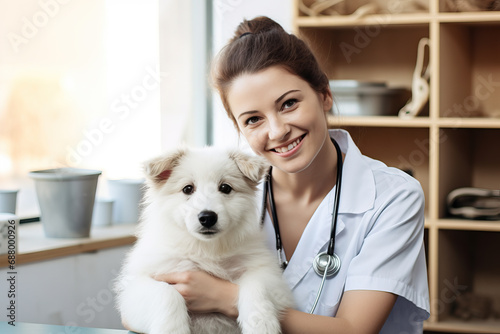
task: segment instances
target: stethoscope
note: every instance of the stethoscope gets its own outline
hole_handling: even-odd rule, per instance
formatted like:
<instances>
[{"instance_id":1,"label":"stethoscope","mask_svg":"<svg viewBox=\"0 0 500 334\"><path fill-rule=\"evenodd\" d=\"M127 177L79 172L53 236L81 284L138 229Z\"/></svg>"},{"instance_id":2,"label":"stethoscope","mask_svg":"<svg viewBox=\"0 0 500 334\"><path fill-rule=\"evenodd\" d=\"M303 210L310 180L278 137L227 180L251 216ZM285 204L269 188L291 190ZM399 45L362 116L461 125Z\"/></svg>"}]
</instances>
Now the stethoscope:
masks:
<instances>
[{"instance_id":1,"label":"stethoscope","mask_svg":"<svg viewBox=\"0 0 500 334\"><path fill-rule=\"evenodd\" d=\"M334 252L337 221L341 186L342 172L343 163L341 150L337 142L332 137L331 140L336 149L337 157L337 172L335 198L332 212L331 235L327 251L317 254L313 261L312 266L314 270L322 279L315 301L309 313L312 314L316 307L322 292L326 278L335 276L339 271L341 264L340 258ZM268 197L269 197L269 204L276 237L276 247L280 266L284 270L288 264L288 261L282 259L282 245L274 199L271 178L272 166L266 176L264 187L263 206L261 217L261 222L263 224L266 210Z\"/></svg>"}]
</instances>

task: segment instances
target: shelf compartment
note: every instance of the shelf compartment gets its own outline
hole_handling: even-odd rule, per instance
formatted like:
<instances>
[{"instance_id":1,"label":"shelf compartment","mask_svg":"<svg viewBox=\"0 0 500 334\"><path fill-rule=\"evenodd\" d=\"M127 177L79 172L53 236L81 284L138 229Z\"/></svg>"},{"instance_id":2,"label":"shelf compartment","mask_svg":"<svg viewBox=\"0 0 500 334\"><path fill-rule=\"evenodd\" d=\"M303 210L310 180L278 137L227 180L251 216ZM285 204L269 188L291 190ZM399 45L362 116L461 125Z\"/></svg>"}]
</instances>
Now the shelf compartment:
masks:
<instances>
[{"instance_id":1,"label":"shelf compartment","mask_svg":"<svg viewBox=\"0 0 500 334\"><path fill-rule=\"evenodd\" d=\"M300 6L299 1L301 1L306 7L311 8L312 6L317 0L295 0L296 6L296 19L297 21L303 18L343 17L348 17L354 12L364 3L344 1L329 8L340 14L335 14L327 15L326 9L321 15L315 16L310 16L306 13L300 10ZM425 15L428 11L420 9L410 11L402 6L405 4L397 1L390 1L386 2L382 1L378 3L386 4L388 8L383 8L379 9L380 15L405 15L410 18L417 15ZM429 0L427 6L429 8ZM367 15L371 17L375 15Z\"/></svg>"},{"instance_id":2,"label":"shelf compartment","mask_svg":"<svg viewBox=\"0 0 500 334\"><path fill-rule=\"evenodd\" d=\"M437 227L440 229L466 230L475 231L481 231L500 232L500 221L471 220L467 219L439 219L437 225Z\"/></svg>"},{"instance_id":3,"label":"shelf compartment","mask_svg":"<svg viewBox=\"0 0 500 334\"><path fill-rule=\"evenodd\" d=\"M467 322L450 319L435 323L429 322L424 323L424 333L427 334L441 333L462 334L478 334L487 333L491 334L493 333L498 334L500 326L500 321L491 320L489 321L471 321Z\"/></svg>"},{"instance_id":4,"label":"shelf compartment","mask_svg":"<svg viewBox=\"0 0 500 334\"><path fill-rule=\"evenodd\" d=\"M313 17L307 16L301 16L297 18L296 23L299 27L334 27L357 26L411 26L426 25L430 23L431 17L425 13L417 13L415 14L383 14L369 15L357 18L348 15L324 16Z\"/></svg>"},{"instance_id":5,"label":"shelf compartment","mask_svg":"<svg viewBox=\"0 0 500 334\"><path fill-rule=\"evenodd\" d=\"M465 332L472 331L476 333L483 333L479 330L484 330L485 333L492 333L492 330L500 331L500 319L496 319L494 314L500 312L500 266L496 265L499 261L495 258L500 252L500 233L450 230L440 230L438 245L439 258L438 275L438 300L431 301L437 314L438 323L445 327L462 327ZM492 306L492 311L488 319L471 319L471 321L464 321L454 316L453 312L457 298L468 292L491 298Z\"/></svg>"},{"instance_id":6,"label":"shelf compartment","mask_svg":"<svg viewBox=\"0 0 500 334\"><path fill-rule=\"evenodd\" d=\"M481 117L471 118L449 117L443 117L438 120L437 124L442 128L481 128L500 129L500 118L489 118Z\"/></svg>"},{"instance_id":7,"label":"shelf compartment","mask_svg":"<svg viewBox=\"0 0 500 334\"><path fill-rule=\"evenodd\" d=\"M482 17L486 16L494 16L499 14L499 11L482 10L480 11L465 11L457 12L452 8L449 7L449 0L438 0L439 2L439 9L441 13L447 13L451 15L449 16L455 16L459 19L462 16L469 17L473 17L477 20L483 20ZM466 9L470 9L463 6L462 10ZM467 1L462 1L463 4Z\"/></svg>"},{"instance_id":8,"label":"shelf compartment","mask_svg":"<svg viewBox=\"0 0 500 334\"><path fill-rule=\"evenodd\" d=\"M349 126L383 127L397 127L420 128L426 128L430 127L431 123L430 119L427 117L419 117L411 119L406 119L400 118L396 116L350 116L332 115L328 115L328 125L332 127Z\"/></svg>"},{"instance_id":9,"label":"shelf compartment","mask_svg":"<svg viewBox=\"0 0 500 334\"><path fill-rule=\"evenodd\" d=\"M339 80L352 80L385 82L391 87L402 87L410 90L417 56L417 49L420 38L429 37L429 25L421 26L407 26L396 29L391 26L371 26L327 28L300 28L300 35L307 40L318 60L330 79Z\"/></svg>"},{"instance_id":10,"label":"shelf compartment","mask_svg":"<svg viewBox=\"0 0 500 334\"><path fill-rule=\"evenodd\" d=\"M421 184L427 199L429 195L429 128L403 128L381 127L341 126L350 133L354 141L364 155L384 162L389 166L399 168L403 170L412 170L414 176ZM390 143L390 150L384 145L379 143ZM427 202L426 204L426 214L427 212Z\"/></svg>"},{"instance_id":11,"label":"shelf compartment","mask_svg":"<svg viewBox=\"0 0 500 334\"><path fill-rule=\"evenodd\" d=\"M457 117L461 118L476 117L500 117L500 64L497 59L500 52L500 44L496 42L500 37L500 23L486 23L481 24L463 23L444 23L440 25L440 41L439 45L440 57L440 68L439 81L440 95L439 112L441 117Z\"/></svg>"},{"instance_id":12,"label":"shelf compartment","mask_svg":"<svg viewBox=\"0 0 500 334\"><path fill-rule=\"evenodd\" d=\"M440 129L439 138L439 218L450 218L447 213L446 202L447 196L452 190L463 187L474 187L488 189L500 189L500 145L500 129L472 129L466 128L460 129L447 128Z\"/></svg>"},{"instance_id":13,"label":"shelf compartment","mask_svg":"<svg viewBox=\"0 0 500 334\"><path fill-rule=\"evenodd\" d=\"M482 11L480 12L443 12L438 15L438 20L443 23L471 23L475 25L490 24L500 24L500 11Z\"/></svg>"}]
</instances>

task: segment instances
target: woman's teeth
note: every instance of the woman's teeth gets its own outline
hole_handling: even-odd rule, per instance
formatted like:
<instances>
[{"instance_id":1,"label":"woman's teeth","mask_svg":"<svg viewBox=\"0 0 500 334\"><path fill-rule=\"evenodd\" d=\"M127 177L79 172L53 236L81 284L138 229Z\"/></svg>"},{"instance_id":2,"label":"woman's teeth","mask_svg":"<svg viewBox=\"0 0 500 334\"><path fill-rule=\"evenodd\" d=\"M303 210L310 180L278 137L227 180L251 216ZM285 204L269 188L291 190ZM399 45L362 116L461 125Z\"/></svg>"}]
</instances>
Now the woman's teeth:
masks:
<instances>
[{"instance_id":1,"label":"woman's teeth","mask_svg":"<svg viewBox=\"0 0 500 334\"><path fill-rule=\"evenodd\" d=\"M301 139L302 138L298 138L298 139L287 146L275 148L275 151L279 153L285 153L291 150L297 146L300 143Z\"/></svg>"}]
</instances>

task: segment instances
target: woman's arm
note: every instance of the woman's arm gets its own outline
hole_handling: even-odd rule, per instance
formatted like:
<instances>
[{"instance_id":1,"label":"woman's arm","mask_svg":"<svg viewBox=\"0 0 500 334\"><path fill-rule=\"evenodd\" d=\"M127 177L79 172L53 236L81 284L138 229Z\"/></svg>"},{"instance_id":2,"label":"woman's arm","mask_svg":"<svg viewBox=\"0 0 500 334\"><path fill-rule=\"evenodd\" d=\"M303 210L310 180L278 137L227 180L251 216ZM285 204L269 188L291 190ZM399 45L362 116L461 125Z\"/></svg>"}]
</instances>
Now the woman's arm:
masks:
<instances>
[{"instance_id":1,"label":"woman's arm","mask_svg":"<svg viewBox=\"0 0 500 334\"><path fill-rule=\"evenodd\" d=\"M397 298L397 295L385 292L365 290L357 290L344 292L336 317L330 317L317 315L313 315L295 310L288 310L284 318L281 323L284 334L305 333L325 333L346 334L350 333L363 334L379 333L391 311L392 308Z\"/></svg>"},{"instance_id":2,"label":"woman's arm","mask_svg":"<svg viewBox=\"0 0 500 334\"><path fill-rule=\"evenodd\" d=\"M387 292L365 290L346 291L342 298L336 317L313 315L295 310L289 309L281 322L284 334L304 333L329 333L333 331L337 334L348 333L362 334L367 333L378 333L384 324L398 296ZM239 289L238 285L215 277L204 272L193 271L164 274L153 277L157 280L172 284L185 299L189 309L194 312L219 312L233 318L238 317L237 302Z\"/></svg>"}]
</instances>

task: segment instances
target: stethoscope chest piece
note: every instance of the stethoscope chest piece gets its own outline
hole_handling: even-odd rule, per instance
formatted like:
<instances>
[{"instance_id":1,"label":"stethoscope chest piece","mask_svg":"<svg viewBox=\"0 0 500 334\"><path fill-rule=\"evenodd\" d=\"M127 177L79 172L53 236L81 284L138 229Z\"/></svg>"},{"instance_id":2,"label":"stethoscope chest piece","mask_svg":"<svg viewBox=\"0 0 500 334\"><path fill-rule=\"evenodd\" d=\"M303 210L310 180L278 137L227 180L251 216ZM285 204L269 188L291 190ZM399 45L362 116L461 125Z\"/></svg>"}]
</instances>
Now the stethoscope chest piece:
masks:
<instances>
[{"instance_id":1,"label":"stethoscope chest piece","mask_svg":"<svg viewBox=\"0 0 500 334\"><path fill-rule=\"evenodd\" d=\"M326 277L331 277L337 274L340 268L341 264L340 258L336 254L330 255L326 252L322 252L315 257L312 265L315 272L320 276L324 275L326 269Z\"/></svg>"}]
</instances>

